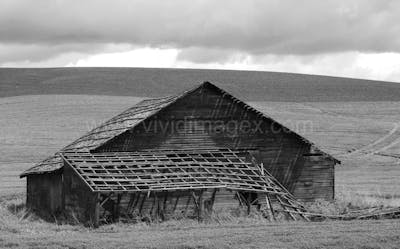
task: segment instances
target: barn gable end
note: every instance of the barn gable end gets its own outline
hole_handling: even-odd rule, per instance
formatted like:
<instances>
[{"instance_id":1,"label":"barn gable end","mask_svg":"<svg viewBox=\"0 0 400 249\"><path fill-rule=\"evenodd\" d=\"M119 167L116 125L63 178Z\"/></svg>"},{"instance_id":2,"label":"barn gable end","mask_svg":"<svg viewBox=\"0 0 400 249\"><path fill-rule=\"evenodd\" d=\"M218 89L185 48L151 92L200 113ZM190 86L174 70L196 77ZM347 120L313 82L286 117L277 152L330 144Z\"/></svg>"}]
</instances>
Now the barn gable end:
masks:
<instances>
[{"instance_id":1,"label":"barn gable end","mask_svg":"<svg viewBox=\"0 0 400 249\"><path fill-rule=\"evenodd\" d=\"M315 147L295 133L257 112L211 85L205 84L159 111L133 128L113 138L92 151L95 153L100 152L179 149L230 149L251 151L261 164L292 193L299 199L303 201L312 201L316 199L324 199L329 200L334 198L334 169L335 159L315 149Z\"/></svg>"}]
</instances>

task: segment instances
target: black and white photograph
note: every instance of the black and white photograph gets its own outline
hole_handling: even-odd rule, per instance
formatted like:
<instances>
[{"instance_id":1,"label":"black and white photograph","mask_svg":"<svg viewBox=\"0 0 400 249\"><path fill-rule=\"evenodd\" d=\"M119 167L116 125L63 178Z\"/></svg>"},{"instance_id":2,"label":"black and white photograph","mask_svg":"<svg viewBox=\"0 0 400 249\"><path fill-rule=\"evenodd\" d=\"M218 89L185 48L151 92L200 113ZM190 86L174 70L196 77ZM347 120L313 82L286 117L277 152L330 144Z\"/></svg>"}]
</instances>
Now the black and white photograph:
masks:
<instances>
[{"instance_id":1,"label":"black and white photograph","mask_svg":"<svg viewBox=\"0 0 400 249\"><path fill-rule=\"evenodd\" d=\"M396 249L400 248L400 0L131 0L0 0L0 248L94 249L101 248L180 249Z\"/></svg>"}]
</instances>

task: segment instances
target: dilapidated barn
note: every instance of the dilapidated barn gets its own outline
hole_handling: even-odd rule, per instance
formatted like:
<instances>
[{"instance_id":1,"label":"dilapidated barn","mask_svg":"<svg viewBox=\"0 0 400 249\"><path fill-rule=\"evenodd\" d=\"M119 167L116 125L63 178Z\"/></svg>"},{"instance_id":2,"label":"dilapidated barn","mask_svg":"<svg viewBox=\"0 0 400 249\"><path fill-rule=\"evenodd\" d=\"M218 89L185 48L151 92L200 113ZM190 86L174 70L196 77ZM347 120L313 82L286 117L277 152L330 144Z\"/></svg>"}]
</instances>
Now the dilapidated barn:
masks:
<instances>
[{"instance_id":1,"label":"dilapidated barn","mask_svg":"<svg viewBox=\"0 0 400 249\"><path fill-rule=\"evenodd\" d=\"M339 161L316 147L313 143L209 82L206 82L176 96L154 99L146 99L104 123L42 162L22 173L21 177L27 177L27 206L39 215L46 216L69 215L82 222L96 226L103 222L125 219L166 219L180 216L201 218L216 211L243 206L250 212L254 209L263 210L271 220L281 213L293 219L308 218L301 213L305 210L299 202L309 202L318 199L332 200L334 196L334 167Z\"/></svg>"}]
</instances>

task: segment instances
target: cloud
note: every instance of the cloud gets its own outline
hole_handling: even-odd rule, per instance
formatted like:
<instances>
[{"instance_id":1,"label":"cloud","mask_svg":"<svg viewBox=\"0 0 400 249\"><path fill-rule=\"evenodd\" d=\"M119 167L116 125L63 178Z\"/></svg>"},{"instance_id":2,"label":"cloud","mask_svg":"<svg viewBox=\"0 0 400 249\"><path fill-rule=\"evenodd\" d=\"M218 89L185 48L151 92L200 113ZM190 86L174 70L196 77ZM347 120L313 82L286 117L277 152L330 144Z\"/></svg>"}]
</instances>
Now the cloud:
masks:
<instances>
[{"instance_id":1,"label":"cloud","mask_svg":"<svg viewBox=\"0 0 400 249\"><path fill-rule=\"evenodd\" d=\"M155 0L115 0L111 3L104 0L71 1L61 0L2 0L0 4L0 43L50 44L55 45L73 43L77 44L108 43L127 43L139 46L164 47L182 49L192 47L240 51L252 54L311 54L353 51L376 52L400 52L400 0L373 0L369 1L359 0L330 0L326 1L314 0L303 1L253 0L246 1L236 0L217 1L207 0L175 0L171 1Z\"/></svg>"},{"instance_id":2,"label":"cloud","mask_svg":"<svg viewBox=\"0 0 400 249\"><path fill-rule=\"evenodd\" d=\"M218 63L222 63L230 61L235 60L235 55L236 51L225 49L206 48L200 47L189 47L191 48L186 48L181 50L178 55L177 58L179 60L186 61L190 61L196 63L208 63L213 62Z\"/></svg>"},{"instance_id":3,"label":"cloud","mask_svg":"<svg viewBox=\"0 0 400 249\"><path fill-rule=\"evenodd\" d=\"M115 53L128 51L136 47L129 44L102 44L96 43L90 44L86 43L82 44L78 43L54 44L55 45L41 44L33 44L15 43L8 44L0 43L0 66L19 66L23 65L35 67L37 66L48 65L51 67L60 66L64 66L72 60L75 60L99 53L108 53L112 52ZM55 66L50 64L55 60ZM59 60L61 56L63 59Z\"/></svg>"},{"instance_id":4,"label":"cloud","mask_svg":"<svg viewBox=\"0 0 400 249\"><path fill-rule=\"evenodd\" d=\"M248 54L235 54L230 58L236 58L231 60L225 61L220 63L216 62L196 63L184 60L178 61L174 64L178 67L199 68L212 68L242 70L256 70L267 71L286 72L308 74L314 74L369 79L389 81L400 82L400 53L371 53L349 52L333 53L314 55L262 55L256 56Z\"/></svg>"},{"instance_id":5,"label":"cloud","mask_svg":"<svg viewBox=\"0 0 400 249\"><path fill-rule=\"evenodd\" d=\"M185 67L280 71L330 75L400 81L400 0L306 0L302 1L294 0L170 0L113 0L112 2L104 0L1 0L0 5L0 66L127 66L150 67Z\"/></svg>"},{"instance_id":6,"label":"cloud","mask_svg":"<svg viewBox=\"0 0 400 249\"><path fill-rule=\"evenodd\" d=\"M157 67L161 68L166 67L173 67L177 57L179 51L175 49L166 49L136 48L138 49L131 50L127 52L107 53L103 53L95 55L90 56L86 58L82 58L72 63L67 64L67 66L90 67Z\"/></svg>"},{"instance_id":7,"label":"cloud","mask_svg":"<svg viewBox=\"0 0 400 249\"><path fill-rule=\"evenodd\" d=\"M238 52L232 52L228 58L222 60L209 58L205 55L204 60L197 60L193 61L185 56L181 56L182 51L175 49L141 48L137 48L126 52L119 52L101 53L93 55L74 57L69 56L69 63L63 64L68 66L91 67L148 67L171 68L188 68L221 69L247 70L284 72L325 75L379 80L400 82L400 53L371 53L349 52L314 55L260 55L256 56ZM60 56L54 60L45 62L40 64L36 63L32 64L23 64L23 66L51 66L66 60L65 56ZM209 53L206 51L194 50L200 52Z\"/></svg>"},{"instance_id":8,"label":"cloud","mask_svg":"<svg viewBox=\"0 0 400 249\"><path fill-rule=\"evenodd\" d=\"M36 62L46 60L60 54L67 53L72 51L77 53L88 54L106 50L104 45L100 44L64 44L54 45L50 46L42 44L0 44L0 64L7 62L12 62L25 61Z\"/></svg>"}]
</instances>

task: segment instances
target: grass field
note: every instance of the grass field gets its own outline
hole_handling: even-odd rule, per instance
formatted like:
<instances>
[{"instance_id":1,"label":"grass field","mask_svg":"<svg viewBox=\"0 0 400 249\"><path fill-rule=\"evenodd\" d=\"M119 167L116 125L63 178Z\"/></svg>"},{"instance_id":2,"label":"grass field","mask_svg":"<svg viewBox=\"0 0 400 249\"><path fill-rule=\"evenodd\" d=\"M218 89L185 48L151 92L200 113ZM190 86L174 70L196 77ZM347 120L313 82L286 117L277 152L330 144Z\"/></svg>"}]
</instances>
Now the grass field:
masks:
<instances>
[{"instance_id":1,"label":"grass field","mask_svg":"<svg viewBox=\"0 0 400 249\"><path fill-rule=\"evenodd\" d=\"M224 221L220 223L199 224L195 221L168 221L164 223L151 225L141 224L132 225L122 224L105 225L95 230L88 229L81 226L59 225L43 222L30 218L20 219L21 214L13 215L0 204L0 214L4 217L0 222L0 247L8 248L123 248L170 249L174 248L181 249L210 249L233 248L243 249L254 248L354 248L387 248L398 249L400 238L399 230L400 226L399 220L380 220L337 222L338 221L308 223L304 222L269 223L261 219L247 218Z\"/></svg>"},{"instance_id":2,"label":"grass field","mask_svg":"<svg viewBox=\"0 0 400 249\"><path fill-rule=\"evenodd\" d=\"M30 75L32 82L37 80L39 85L31 86L31 93L39 93L44 86L51 95L2 96L0 103L0 247L45 248L181 248L369 248L400 248L400 220L358 221L306 223L301 222L269 223L259 219L247 218L198 225L195 221L174 221L153 225L139 224L135 225L117 224L104 226L94 231L80 226L60 225L47 223L25 214L23 208L25 179L19 179L18 174L53 153L91 129L139 101L141 97L86 95L97 91L83 88L79 95L63 95L59 93L72 93L67 86L60 88L60 82L72 82L80 75L60 76L60 72L49 70L44 73L27 69L23 74L4 77L4 69L0 69L0 87L10 95L26 94L21 84L11 88L13 80L19 81L19 77ZM336 196L341 203L352 203L359 206L383 205L400 207L400 94L395 86L388 87L367 101L349 102L349 93L343 97L333 94L327 102L319 102L323 95L299 102L303 97L297 97L293 89L280 95L279 91L286 91L288 85L282 85L263 97L259 93L250 104L315 142L322 148L342 161L336 168ZM153 95L158 95L154 87L139 89L136 96L144 96L148 90ZM278 94L285 102L265 101L271 94ZM116 95L111 86L104 85L106 94ZM106 73L98 68L91 81ZM167 93L180 86L176 85L170 89L159 88L160 93ZM160 81L156 73L153 79L146 79L156 84ZM218 77L233 77L237 72L230 72ZM329 96L325 87L306 96L323 91ZM116 81L123 81L128 74L124 73ZM270 74L271 79L279 79L278 74ZM243 95L253 95L251 91L245 91ZM298 88L304 86L300 77ZM193 72L199 78L203 72ZM128 93L132 94L133 88L128 86ZM365 96L373 93L373 86ZM357 87L361 81L350 87ZM385 90L392 91L392 97ZM255 77L267 77L261 74ZM387 97L390 101L381 101ZM175 82L180 79L175 75ZM212 76L216 72L208 72Z\"/></svg>"}]
</instances>

